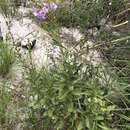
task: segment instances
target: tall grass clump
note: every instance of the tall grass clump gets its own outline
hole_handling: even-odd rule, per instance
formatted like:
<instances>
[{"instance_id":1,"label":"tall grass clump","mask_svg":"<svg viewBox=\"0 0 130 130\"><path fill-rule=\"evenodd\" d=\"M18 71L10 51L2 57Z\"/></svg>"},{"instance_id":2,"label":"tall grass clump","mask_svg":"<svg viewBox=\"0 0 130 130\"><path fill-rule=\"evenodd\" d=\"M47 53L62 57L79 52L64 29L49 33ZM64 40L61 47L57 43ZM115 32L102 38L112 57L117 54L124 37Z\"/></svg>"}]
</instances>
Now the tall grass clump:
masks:
<instances>
[{"instance_id":1,"label":"tall grass clump","mask_svg":"<svg viewBox=\"0 0 130 130\"><path fill-rule=\"evenodd\" d=\"M85 31L85 29L90 29L94 27L96 27L99 29L102 23L101 22L102 19L105 19L106 21L104 24L108 23L111 19L111 18L115 17L115 15L117 12L117 10L124 8L125 4L124 6L125 1L123 0L115 1L117 0L100 0L96 1L92 0L77 0L69 2L65 1L69 4L63 4L63 5L58 8L56 16L57 21L63 26L70 27L80 27L82 31ZM63 3L65 2L64 1L62 1Z\"/></svg>"},{"instance_id":2,"label":"tall grass clump","mask_svg":"<svg viewBox=\"0 0 130 130\"><path fill-rule=\"evenodd\" d=\"M4 76L9 73L10 70L15 60L15 54L12 48L10 48L8 44L4 42L0 42L0 76Z\"/></svg>"}]
</instances>

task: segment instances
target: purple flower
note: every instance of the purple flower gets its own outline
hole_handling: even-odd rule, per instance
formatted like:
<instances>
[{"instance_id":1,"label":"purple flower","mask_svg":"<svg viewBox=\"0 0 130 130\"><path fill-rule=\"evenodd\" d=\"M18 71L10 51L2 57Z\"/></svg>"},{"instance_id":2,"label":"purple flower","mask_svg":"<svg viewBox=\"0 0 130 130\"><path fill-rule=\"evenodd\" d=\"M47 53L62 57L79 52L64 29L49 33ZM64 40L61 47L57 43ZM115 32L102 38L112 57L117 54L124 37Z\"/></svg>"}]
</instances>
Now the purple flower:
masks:
<instances>
[{"instance_id":1,"label":"purple flower","mask_svg":"<svg viewBox=\"0 0 130 130\"><path fill-rule=\"evenodd\" d=\"M38 10L40 11L37 11L33 13L34 15L35 16L40 19L46 19L46 13L42 10Z\"/></svg>"},{"instance_id":2,"label":"purple flower","mask_svg":"<svg viewBox=\"0 0 130 130\"><path fill-rule=\"evenodd\" d=\"M44 7L40 10L33 13L34 15L35 16L40 19L46 19L46 16L49 11L49 9L54 10L54 12L57 8L57 6L53 1L51 4L50 2L50 6L48 3L44 3L43 6Z\"/></svg>"},{"instance_id":3,"label":"purple flower","mask_svg":"<svg viewBox=\"0 0 130 130\"><path fill-rule=\"evenodd\" d=\"M50 9L55 11L57 8L58 7L57 4L56 5L53 1L51 4L50 2Z\"/></svg>"},{"instance_id":4,"label":"purple flower","mask_svg":"<svg viewBox=\"0 0 130 130\"><path fill-rule=\"evenodd\" d=\"M44 5L42 9L44 13L48 13L49 11L49 4L47 3L42 4Z\"/></svg>"},{"instance_id":5,"label":"purple flower","mask_svg":"<svg viewBox=\"0 0 130 130\"><path fill-rule=\"evenodd\" d=\"M44 4L44 5L42 9L33 13L34 15L35 16L40 19L46 19L46 16L49 11L49 4L45 3Z\"/></svg>"}]
</instances>

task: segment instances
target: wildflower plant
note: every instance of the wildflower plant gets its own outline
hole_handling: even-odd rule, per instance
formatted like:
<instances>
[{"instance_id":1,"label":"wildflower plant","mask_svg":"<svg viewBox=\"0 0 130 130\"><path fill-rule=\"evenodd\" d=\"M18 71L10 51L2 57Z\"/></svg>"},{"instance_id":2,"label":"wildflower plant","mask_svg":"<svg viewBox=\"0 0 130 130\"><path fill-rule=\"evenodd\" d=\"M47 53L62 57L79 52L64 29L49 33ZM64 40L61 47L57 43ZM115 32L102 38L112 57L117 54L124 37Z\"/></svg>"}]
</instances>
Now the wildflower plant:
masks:
<instances>
[{"instance_id":1,"label":"wildflower plant","mask_svg":"<svg viewBox=\"0 0 130 130\"><path fill-rule=\"evenodd\" d=\"M103 87L98 78L98 69L93 66L91 62L79 63L80 56L75 55L75 53L62 50L61 54L61 58L59 60L59 64L51 68L51 67L47 68L43 67L42 69L38 70L34 68L30 71L29 78L30 83L31 81L32 89L29 106L30 106L29 120L30 129L35 129L39 127L39 130L45 129L46 130L63 130L61 129L68 130L99 130L103 129L104 130L109 128L112 120L112 115L111 111L115 106L105 99L105 93ZM38 126L39 122L41 127Z\"/></svg>"}]
</instances>

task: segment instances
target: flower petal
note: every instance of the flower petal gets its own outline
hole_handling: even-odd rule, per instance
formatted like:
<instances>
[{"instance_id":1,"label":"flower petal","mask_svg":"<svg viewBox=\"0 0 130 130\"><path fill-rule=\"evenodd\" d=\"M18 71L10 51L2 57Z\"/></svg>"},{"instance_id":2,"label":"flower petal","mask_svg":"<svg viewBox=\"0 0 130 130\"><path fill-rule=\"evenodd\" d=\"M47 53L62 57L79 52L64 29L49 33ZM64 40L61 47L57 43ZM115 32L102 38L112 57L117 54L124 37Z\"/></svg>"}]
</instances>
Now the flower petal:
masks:
<instances>
[{"instance_id":1,"label":"flower petal","mask_svg":"<svg viewBox=\"0 0 130 130\"><path fill-rule=\"evenodd\" d=\"M57 4L53 2L51 3L50 4L50 9L52 10L56 10L58 6L57 5Z\"/></svg>"},{"instance_id":2,"label":"flower petal","mask_svg":"<svg viewBox=\"0 0 130 130\"><path fill-rule=\"evenodd\" d=\"M41 10L39 11L37 11L33 13L35 15L33 16L37 16L35 17L42 19L40 18L45 19L46 17L46 13L45 13Z\"/></svg>"}]
</instances>

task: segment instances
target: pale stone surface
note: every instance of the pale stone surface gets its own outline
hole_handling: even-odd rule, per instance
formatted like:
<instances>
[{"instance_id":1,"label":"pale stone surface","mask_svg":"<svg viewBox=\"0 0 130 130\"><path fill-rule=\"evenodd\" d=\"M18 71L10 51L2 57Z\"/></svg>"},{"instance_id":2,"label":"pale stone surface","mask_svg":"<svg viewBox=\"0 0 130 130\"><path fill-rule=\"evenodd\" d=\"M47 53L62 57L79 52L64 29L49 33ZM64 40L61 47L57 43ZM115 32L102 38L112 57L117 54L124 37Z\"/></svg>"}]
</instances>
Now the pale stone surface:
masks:
<instances>
[{"instance_id":1,"label":"pale stone surface","mask_svg":"<svg viewBox=\"0 0 130 130\"><path fill-rule=\"evenodd\" d=\"M75 28L70 28L70 29L63 27L61 30L61 37L63 40L63 42L68 43L72 43L70 44L74 43L74 44L78 42L80 42L81 39L84 38L83 34L81 34L79 30Z\"/></svg>"},{"instance_id":2,"label":"pale stone surface","mask_svg":"<svg viewBox=\"0 0 130 130\"><path fill-rule=\"evenodd\" d=\"M36 40L36 43L34 47L31 51L32 57L31 55L32 59L32 62L37 65L39 66L39 65L41 66L46 64L47 62L47 54L49 53L47 49L52 49L53 47L51 46L51 42L52 42L51 38L46 31L40 29L37 25L33 24L31 20L27 18L23 18L22 23L19 22L21 21L14 21L12 27L11 26L11 31L14 37L14 38L16 41L20 39L21 45L21 46L26 45L30 43L34 40ZM28 56L29 50L26 49L21 47L20 50L21 56L22 54L24 58L25 56L25 60ZM18 30L20 31L17 31Z\"/></svg>"},{"instance_id":3,"label":"pale stone surface","mask_svg":"<svg viewBox=\"0 0 130 130\"><path fill-rule=\"evenodd\" d=\"M15 41L21 43L21 46L19 47L19 51L22 56L24 59L28 59L29 57L29 51L26 49L21 47L22 45L26 45L34 40L36 40L36 43L34 47L31 52L32 56L31 54L32 61L35 65L39 66L39 67L43 65L47 65L51 63L50 58L49 60L48 55L50 55L57 58L59 51L58 47L54 46L52 46L52 40L48 33L49 32L47 32L39 27L34 22L33 24L32 20L24 16L22 20L18 20L14 19L12 22L10 29L10 30ZM63 27L62 29L61 27L61 32L60 32L63 44L66 46L68 46L68 44L76 44L81 41L80 40L84 38L84 36L78 29L72 28L67 28ZM91 60L96 64L96 62L100 62L101 61L99 53L95 50L91 50L88 54L88 59ZM2 28L2 33L5 37L5 35L8 31L8 29L4 21L4 18L2 18L3 25ZM94 43L90 41L89 40L86 44L90 47L94 45Z\"/></svg>"},{"instance_id":4,"label":"pale stone surface","mask_svg":"<svg viewBox=\"0 0 130 130\"><path fill-rule=\"evenodd\" d=\"M45 65L48 61L49 63L47 56L51 51L53 52L52 40L51 38L45 30L43 30L35 24L33 23L31 19L25 17L21 20L19 20L13 19L11 23L10 30L11 33L15 42L20 42L21 46L19 46L19 51L23 58L25 59L29 56L28 55L29 50L26 49L21 47L22 45L26 45L30 43L34 40L36 40L36 43L31 53L32 53L32 62L38 66L40 66ZM4 18L1 14L0 16L1 24L1 29L3 37L5 38L6 35L9 31ZM56 52L52 55L57 55ZM54 49L55 50L55 46Z\"/></svg>"},{"instance_id":5,"label":"pale stone surface","mask_svg":"<svg viewBox=\"0 0 130 130\"><path fill-rule=\"evenodd\" d=\"M7 26L5 17L1 14L0 15L0 25L3 38L4 37L5 37L8 31L8 27Z\"/></svg>"},{"instance_id":6,"label":"pale stone surface","mask_svg":"<svg viewBox=\"0 0 130 130\"><path fill-rule=\"evenodd\" d=\"M83 50L80 50L80 41L84 39L85 37L78 29L72 28L65 28L65 27L61 29L61 34L62 42L63 42L62 44L72 51L73 50L75 49L79 51L79 52ZM93 42L91 41L87 41L87 39L84 45L83 44L84 49L87 49L83 51L85 51L85 55L82 56L82 60L89 60L87 61L92 62L92 64L96 66L97 65L101 63L102 61L100 54L95 48L94 50L94 46L97 45Z\"/></svg>"}]
</instances>

